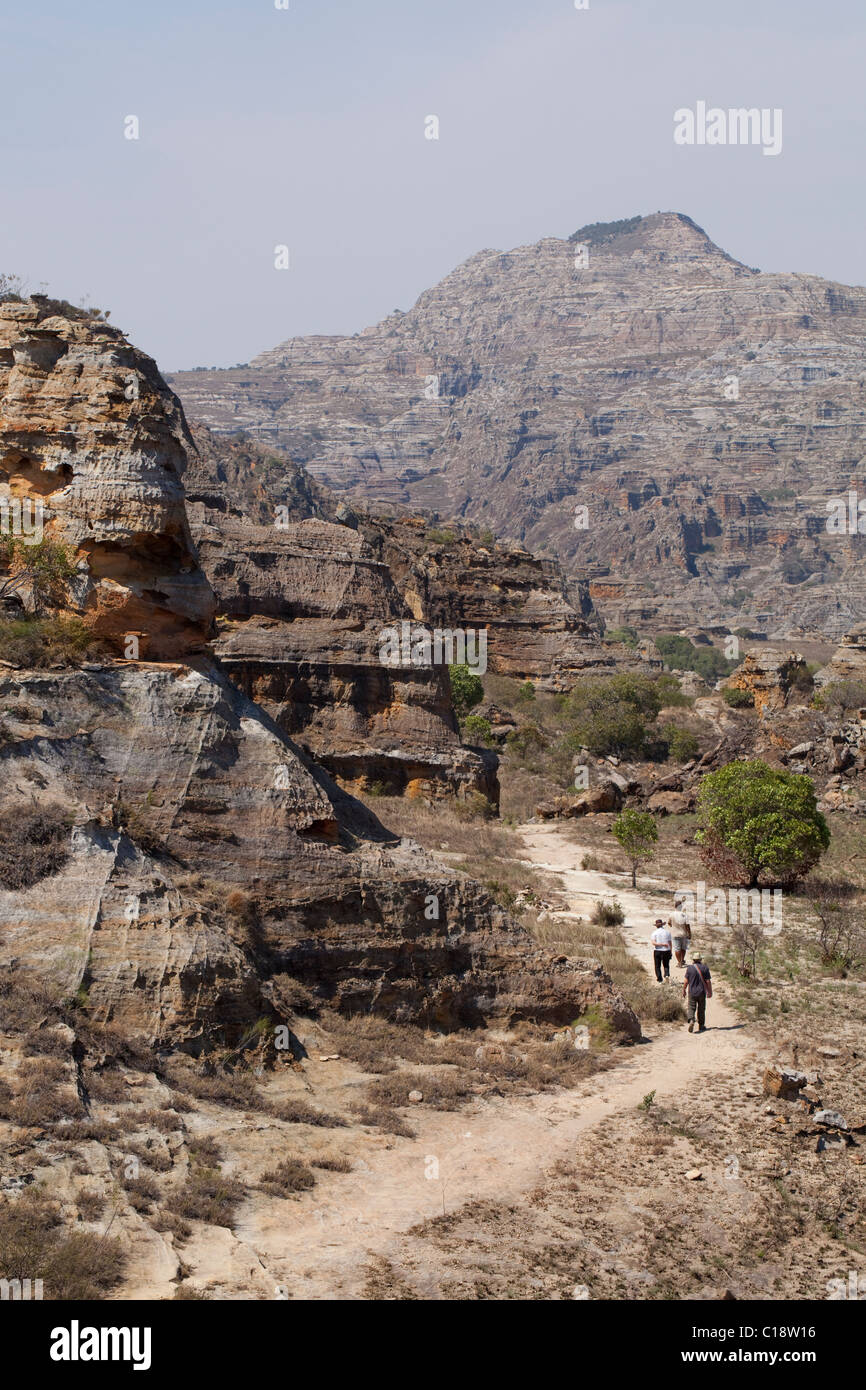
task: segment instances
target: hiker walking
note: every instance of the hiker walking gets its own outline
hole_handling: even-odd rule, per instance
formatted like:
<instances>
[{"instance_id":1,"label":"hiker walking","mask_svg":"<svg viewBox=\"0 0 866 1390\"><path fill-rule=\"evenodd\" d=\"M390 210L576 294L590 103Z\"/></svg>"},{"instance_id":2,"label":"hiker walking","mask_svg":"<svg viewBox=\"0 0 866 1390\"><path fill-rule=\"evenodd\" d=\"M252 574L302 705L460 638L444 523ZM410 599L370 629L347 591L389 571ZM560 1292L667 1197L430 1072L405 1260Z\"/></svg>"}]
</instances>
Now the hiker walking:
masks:
<instances>
[{"instance_id":1,"label":"hiker walking","mask_svg":"<svg viewBox=\"0 0 866 1390\"><path fill-rule=\"evenodd\" d=\"M688 1031L693 1033L697 1014L698 1032L703 1033L706 1029L706 1000L712 996L711 974L708 966L703 964L701 956L695 955L692 963L687 965L683 985L683 996L687 998Z\"/></svg>"},{"instance_id":2,"label":"hiker walking","mask_svg":"<svg viewBox=\"0 0 866 1390\"><path fill-rule=\"evenodd\" d=\"M654 928L651 938L653 953L655 976L657 982L661 983L663 978L662 973L663 968L665 980L670 978L670 963L672 947L672 940L670 931L661 919L655 919Z\"/></svg>"},{"instance_id":3,"label":"hiker walking","mask_svg":"<svg viewBox=\"0 0 866 1390\"><path fill-rule=\"evenodd\" d=\"M678 967L683 968L685 964L685 956L691 940L691 929L686 917L681 909L679 900L675 900L675 909L668 921L672 936L672 943Z\"/></svg>"}]
</instances>

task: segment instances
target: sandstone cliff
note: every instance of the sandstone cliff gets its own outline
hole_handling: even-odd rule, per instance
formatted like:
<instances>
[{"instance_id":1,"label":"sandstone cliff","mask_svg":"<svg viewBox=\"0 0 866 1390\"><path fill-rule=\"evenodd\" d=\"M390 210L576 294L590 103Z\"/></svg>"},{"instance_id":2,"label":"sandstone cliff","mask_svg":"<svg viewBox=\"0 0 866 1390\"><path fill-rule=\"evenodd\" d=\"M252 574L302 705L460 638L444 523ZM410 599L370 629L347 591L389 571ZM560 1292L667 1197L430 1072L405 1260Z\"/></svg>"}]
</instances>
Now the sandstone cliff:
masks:
<instances>
[{"instance_id":1,"label":"sandstone cliff","mask_svg":"<svg viewBox=\"0 0 866 1390\"><path fill-rule=\"evenodd\" d=\"M29 969L51 981L64 997L76 996L89 1016L193 1051L236 1039L259 1019L278 1015L270 982L285 973L309 988L312 1000L445 1027L534 1016L565 1023L594 1002L634 1036L638 1022L591 964L553 960L474 883L440 865L410 841L401 841L341 790L268 713L228 680L204 645L216 601L192 547L184 509L185 424L179 406L150 362L105 324L85 316L60 317L49 304L0 304L4 349L0 382L0 444L10 488L45 500L45 533L68 544L78 564L64 607L80 612L95 634L111 643L138 629L141 659L93 659L77 669L3 667L0 742L4 791L0 812L0 970ZM334 699L343 648L365 628L365 614L400 604L386 569L354 530L313 516L258 552L248 529L218 541L232 611L262 609L248 633L264 630L272 593L282 615L282 595L254 576L276 562L295 568L295 603L303 607L305 660L315 655ZM279 688L283 726L304 723L303 694ZM452 731L451 765L487 767L484 757L459 748ZM334 587L351 576L362 586L357 599L334 603ZM326 632L336 616L346 621L327 647ZM335 717L332 753L339 754L342 734Z\"/></svg>"}]
</instances>

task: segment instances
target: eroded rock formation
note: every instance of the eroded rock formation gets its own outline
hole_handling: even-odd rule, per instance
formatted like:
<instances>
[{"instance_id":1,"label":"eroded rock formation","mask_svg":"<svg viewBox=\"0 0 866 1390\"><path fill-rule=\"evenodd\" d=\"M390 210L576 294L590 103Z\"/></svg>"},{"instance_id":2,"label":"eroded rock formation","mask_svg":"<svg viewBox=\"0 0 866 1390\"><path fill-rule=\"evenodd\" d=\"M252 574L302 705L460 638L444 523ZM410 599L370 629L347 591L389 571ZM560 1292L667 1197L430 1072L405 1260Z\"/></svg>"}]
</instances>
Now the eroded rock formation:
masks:
<instances>
[{"instance_id":1,"label":"eroded rock formation","mask_svg":"<svg viewBox=\"0 0 866 1390\"><path fill-rule=\"evenodd\" d=\"M67 601L93 631L119 651L135 635L142 657L167 659L205 647L215 603L207 581L195 560L184 508L185 426L180 405L162 380L153 361L132 347L117 329L84 314L66 317L53 302L38 296L29 302L0 302L0 492L29 506L32 521L38 508L45 537L67 544L78 566Z\"/></svg>"}]
</instances>

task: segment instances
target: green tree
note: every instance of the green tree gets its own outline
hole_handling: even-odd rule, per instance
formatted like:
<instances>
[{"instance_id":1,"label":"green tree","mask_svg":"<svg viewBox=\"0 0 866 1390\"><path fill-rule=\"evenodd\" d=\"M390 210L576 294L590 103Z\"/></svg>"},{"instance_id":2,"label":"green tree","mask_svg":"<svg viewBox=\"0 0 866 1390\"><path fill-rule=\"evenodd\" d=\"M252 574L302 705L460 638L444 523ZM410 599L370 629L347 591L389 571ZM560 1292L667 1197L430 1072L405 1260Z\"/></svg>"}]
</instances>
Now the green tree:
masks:
<instances>
[{"instance_id":1,"label":"green tree","mask_svg":"<svg viewBox=\"0 0 866 1390\"><path fill-rule=\"evenodd\" d=\"M612 753L625 754L639 752L646 736L646 719L655 719L661 707L661 695L654 681L646 677L625 673L609 677L580 682L571 692L563 708L563 713L571 728L566 744L573 749L585 747L597 755Z\"/></svg>"},{"instance_id":2,"label":"green tree","mask_svg":"<svg viewBox=\"0 0 866 1390\"><path fill-rule=\"evenodd\" d=\"M773 768L761 760L731 762L703 779L699 794L699 808L702 824L696 836L706 863L752 888L760 882L790 884L810 871L830 844L830 832L824 816L819 812L811 778Z\"/></svg>"},{"instance_id":3,"label":"green tree","mask_svg":"<svg viewBox=\"0 0 866 1390\"><path fill-rule=\"evenodd\" d=\"M448 667L453 707L459 718L464 718L472 708L482 701L484 694L483 684L479 676L472 672L466 664L455 664Z\"/></svg>"},{"instance_id":4,"label":"green tree","mask_svg":"<svg viewBox=\"0 0 866 1390\"><path fill-rule=\"evenodd\" d=\"M636 889L636 874L638 866L643 862L648 861L654 856L656 843L658 839L658 829L654 818L650 813L627 809L618 816L613 826L613 833L623 849L631 865L632 873L632 887Z\"/></svg>"}]
</instances>

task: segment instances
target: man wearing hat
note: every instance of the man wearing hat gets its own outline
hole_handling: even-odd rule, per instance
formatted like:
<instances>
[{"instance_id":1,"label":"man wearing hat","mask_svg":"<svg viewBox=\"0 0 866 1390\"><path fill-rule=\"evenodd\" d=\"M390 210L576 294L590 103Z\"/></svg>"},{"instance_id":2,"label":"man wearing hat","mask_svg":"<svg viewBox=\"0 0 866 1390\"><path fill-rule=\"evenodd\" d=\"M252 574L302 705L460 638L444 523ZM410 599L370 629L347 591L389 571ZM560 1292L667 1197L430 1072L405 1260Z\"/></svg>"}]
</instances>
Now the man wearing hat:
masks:
<instances>
[{"instance_id":1,"label":"man wearing hat","mask_svg":"<svg viewBox=\"0 0 866 1390\"><path fill-rule=\"evenodd\" d=\"M654 932L651 937L651 943L653 947L655 975L657 982L662 983L662 966L664 970L664 979L670 979L670 964L672 948L671 932L665 925L662 919L656 919Z\"/></svg>"}]
</instances>

